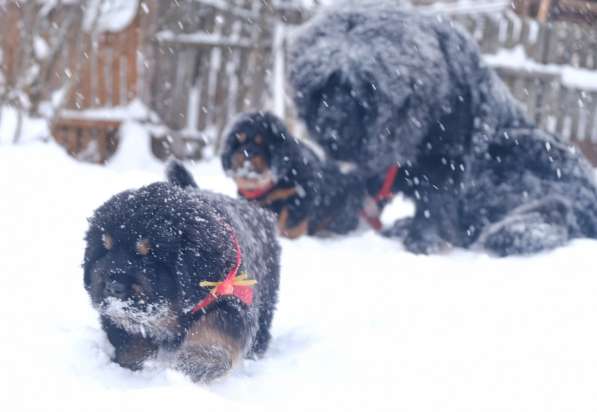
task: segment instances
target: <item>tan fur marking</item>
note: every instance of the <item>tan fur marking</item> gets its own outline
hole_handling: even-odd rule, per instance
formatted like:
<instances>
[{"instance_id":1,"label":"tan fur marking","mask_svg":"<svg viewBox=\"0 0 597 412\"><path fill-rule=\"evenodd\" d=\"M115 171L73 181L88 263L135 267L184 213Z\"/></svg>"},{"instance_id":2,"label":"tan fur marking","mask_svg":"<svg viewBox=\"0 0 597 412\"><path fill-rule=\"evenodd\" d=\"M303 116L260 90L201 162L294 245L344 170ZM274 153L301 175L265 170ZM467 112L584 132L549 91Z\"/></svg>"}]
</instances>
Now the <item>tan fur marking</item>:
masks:
<instances>
[{"instance_id":1,"label":"tan fur marking","mask_svg":"<svg viewBox=\"0 0 597 412\"><path fill-rule=\"evenodd\" d=\"M307 233L309 220L307 218L297 225L291 228L287 227L288 213L288 209L284 208L281 212L278 219L278 229L281 235L291 239L295 239Z\"/></svg>"},{"instance_id":2,"label":"tan fur marking","mask_svg":"<svg viewBox=\"0 0 597 412\"><path fill-rule=\"evenodd\" d=\"M268 169L267 162L263 156L255 156L251 158L251 165L254 170L258 173L262 174L269 170Z\"/></svg>"},{"instance_id":3,"label":"tan fur marking","mask_svg":"<svg viewBox=\"0 0 597 412\"><path fill-rule=\"evenodd\" d=\"M236 134L236 137L239 143L244 143L246 141L247 135L245 133L241 132Z\"/></svg>"},{"instance_id":4,"label":"tan fur marking","mask_svg":"<svg viewBox=\"0 0 597 412\"><path fill-rule=\"evenodd\" d=\"M292 188L276 189L273 191L264 199L259 203L263 206L266 206L280 200L284 200L297 194L297 191L295 187Z\"/></svg>"},{"instance_id":5,"label":"tan fur marking","mask_svg":"<svg viewBox=\"0 0 597 412\"><path fill-rule=\"evenodd\" d=\"M323 232L327 229L328 225L332 222L333 218L332 217L328 217L328 218L324 220L319 224L315 230L316 235L317 234L321 232Z\"/></svg>"},{"instance_id":6,"label":"tan fur marking","mask_svg":"<svg viewBox=\"0 0 597 412\"><path fill-rule=\"evenodd\" d=\"M110 234L104 233L101 238L102 240L103 245L107 250L111 250L113 246L113 240Z\"/></svg>"},{"instance_id":7,"label":"tan fur marking","mask_svg":"<svg viewBox=\"0 0 597 412\"><path fill-rule=\"evenodd\" d=\"M260 145L262 145L264 142L264 140L262 136L258 134L257 136L256 134L255 140L255 144Z\"/></svg>"},{"instance_id":8,"label":"tan fur marking","mask_svg":"<svg viewBox=\"0 0 597 412\"><path fill-rule=\"evenodd\" d=\"M207 382L224 375L240 360L242 353L242 344L218 329L215 322L216 312L210 312L192 325L176 356L176 368L187 374L195 381Z\"/></svg>"},{"instance_id":9,"label":"tan fur marking","mask_svg":"<svg viewBox=\"0 0 597 412\"><path fill-rule=\"evenodd\" d=\"M136 252L141 255L144 256L148 255L151 249L151 247L150 242L146 239L141 239L143 240L139 240L136 244Z\"/></svg>"},{"instance_id":10,"label":"tan fur marking","mask_svg":"<svg viewBox=\"0 0 597 412\"><path fill-rule=\"evenodd\" d=\"M234 170L241 168L243 165L245 158L244 154L240 152L235 152L232 157L231 163L233 167Z\"/></svg>"},{"instance_id":11,"label":"tan fur marking","mask_svg":"<svg viewBox=\"0 0 597 412\"><path fill-rule=\"evenodd\" d=\"M230 337L224 334L214 325L212 313L210 313L202 318L193 325L188 332L185 340L184 345L202 346L206 345L213 346L220 346L226 348L228 352L232 354L231 358L238 360L240 353L240 344Z\"/></svg>"}]
</instances>

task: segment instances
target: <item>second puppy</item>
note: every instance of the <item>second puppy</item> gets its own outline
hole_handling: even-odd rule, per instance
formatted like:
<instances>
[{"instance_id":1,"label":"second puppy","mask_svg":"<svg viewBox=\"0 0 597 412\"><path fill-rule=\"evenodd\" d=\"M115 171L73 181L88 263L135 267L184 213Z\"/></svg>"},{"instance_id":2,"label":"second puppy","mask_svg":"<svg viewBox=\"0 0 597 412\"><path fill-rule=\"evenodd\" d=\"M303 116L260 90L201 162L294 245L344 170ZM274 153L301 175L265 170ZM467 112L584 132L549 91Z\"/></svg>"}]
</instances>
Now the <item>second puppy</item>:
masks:
<instances>
[{"instance_id":1,"label":"second puppy","mask_svg":"<svg viewBox=\"0 0 597 412\"><path fill-rule=\"evenodd\" d=\"M343 234L355 229L359 223L359 216L365 194L365 185L356 175L342 173L335 163L323 161L309 148L291 135L281 120L269 112L254 112L240 115L230 128L226 136L225 147L222 156L222 165L227 174L235 180L239 195L273 211L278 217L278 227L281 234L290 238L296 238L304 234L316 235L327 232Z\"/></svg>"}]
</instances>

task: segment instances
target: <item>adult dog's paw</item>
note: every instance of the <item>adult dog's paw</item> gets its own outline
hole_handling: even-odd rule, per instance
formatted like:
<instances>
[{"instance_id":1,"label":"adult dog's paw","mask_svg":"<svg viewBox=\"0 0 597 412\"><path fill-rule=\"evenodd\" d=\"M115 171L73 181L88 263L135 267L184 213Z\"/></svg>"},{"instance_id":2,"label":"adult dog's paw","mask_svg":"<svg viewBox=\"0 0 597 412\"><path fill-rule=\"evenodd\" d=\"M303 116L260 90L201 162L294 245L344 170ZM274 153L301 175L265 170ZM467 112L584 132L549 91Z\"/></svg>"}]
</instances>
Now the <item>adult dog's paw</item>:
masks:
<instances>
[{"instance_id":1,"label":"adult dog's paw","mask_svg":"<svg viewBox=\"0 0 597 412\"><path fill-rule=\"evenodd\" d=\"M406 236L403 241L404 247L410 252L416 254L437 254L446 251L450 246L435 230L428 230L420 231L411 225Z\"/></svg>"},{"instance_id":2,"label":"adult dog's paw","mask_svg":"<svg viewBox=\"0 0 597 412\"><path fill-rule=\"evenodd\" d=\"M537 213L532 213L511 217L488 228L480 238L482 246L487 250L499 256L520 255L527 255L553 249L562 245L570 239L566 225L546 222L541 214Z\"/></svg>"},{"instance_id":3,"label":"adult dog's paw","mask_svg":"<svg viewBox=\"0 0 597 412\"><path fill-rule=\"evenodd\" d=\"M382 236L391 238L395 238L399 239L404 240L408 234L413 222L413 217L408 217L396 220L390 227L386 228L381 231Z\"/></svg>"}]
</instances>

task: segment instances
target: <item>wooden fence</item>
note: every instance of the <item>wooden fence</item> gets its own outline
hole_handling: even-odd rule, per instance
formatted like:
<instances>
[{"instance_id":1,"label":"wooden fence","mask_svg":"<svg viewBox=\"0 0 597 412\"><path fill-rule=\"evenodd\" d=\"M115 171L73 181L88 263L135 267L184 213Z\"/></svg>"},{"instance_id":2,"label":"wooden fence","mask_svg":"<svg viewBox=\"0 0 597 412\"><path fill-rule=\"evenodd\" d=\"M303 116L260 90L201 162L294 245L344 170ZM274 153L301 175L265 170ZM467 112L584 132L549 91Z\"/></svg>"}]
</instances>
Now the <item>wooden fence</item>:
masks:
<instances>
[{"instance_id":1,"label":"wooden fence","mask_svg":"<svg viewBox=\"0 0 597 412\"><path fill-rule=\"evenodd\" d=\"M201 0L176 4L169 2L159 2L157 30L152 47L155 64L150 85L151 92L150 105L160 116L170 131L166 139L180 146L177 154L184 155L185 147L197 142L213 142L217 151L223 131L234 115L242 111L262 109L271 94L269 88L272 62L273 26L273 14L266 2L247 0L238 0L227 4L212 0ZM183 20L173 19L172 14L185 16Z\"/></svg>"},{"instance_id":2,"label":"wooden fence","mask_svg":"<svg viewBox=\"0 0 597 412\"><path fill-rule=\"evenodd\" d=\"M64 107L53 120L53 135L72 153L87 160L104 162L118 145L119 112L137 98L155 114L144 117L153 135L153 150L158 156L199 157L205 144L210 143L218 150L222 132L237 112L274 107L272 88L283 88L283 72L274 54L284 52L284 39L277 38L281 22L289 19L267 1L239 0L201 0L168 2L156 0L140 0L137 13L128 26L119 32L83 33L74 29L67 33L68 40L50 74L42 97L48 99L72 78L75 84L69 90ZM455 7L451 17L465 27L479 43L485 56L493 56L501 50L521 47L531 64L520 67L493 58L493 65L539 125L579 144L597 165L597 90L564 79L562 68L581 69L592 75L597 71L597 28L566 23L542 23L518 16L511 12L489 12L467 13ZM0 22L4 35L0 40L3 59L0 68L8 81L18 74L19 27L26 17L14 1L0 8ZM67 13L65 9L58 9L49 16L55 25L61 26ZM296 24L306 16L296 17L293 10L285 10ZM292 113L292 102L281 102L286 105L287 113ZM63 7L81 7L68 2Z\"/></svg>"},{"instance_id":3,"label":"wooden fence","mask_svg":"<svg viewBox=\"0 0 597 412\"><path fill-rule=\"evenodd\" d=\"M52 120L52 135L72 154L85 160L104 162L118 146L118 126L130 113L126 107L137 99L145 104L152 114L138 120L145 121L153 136L152 147L157 156L200 157L203 148L208 142L217 146L223 131L233 116L240 111L262 109L270 98L273 34L274 21L278 18L268 1L238 0L201 0L169 2L156 0L138 1L138 12L126 27L117 32L81 29L81 25L73 26L44 86L42 100L49 100L56 91L67 90L65 100ZM2 61L1 71L9 80L17 76L19 64L20 30L28 19L18 1L9 1L0 7L0 26L4 32L0 42ZM60 26L67 14L77 11L82 19L85 14L81 3L66 2L47 15L54 26Z\"/></svg>"}]
</instances>

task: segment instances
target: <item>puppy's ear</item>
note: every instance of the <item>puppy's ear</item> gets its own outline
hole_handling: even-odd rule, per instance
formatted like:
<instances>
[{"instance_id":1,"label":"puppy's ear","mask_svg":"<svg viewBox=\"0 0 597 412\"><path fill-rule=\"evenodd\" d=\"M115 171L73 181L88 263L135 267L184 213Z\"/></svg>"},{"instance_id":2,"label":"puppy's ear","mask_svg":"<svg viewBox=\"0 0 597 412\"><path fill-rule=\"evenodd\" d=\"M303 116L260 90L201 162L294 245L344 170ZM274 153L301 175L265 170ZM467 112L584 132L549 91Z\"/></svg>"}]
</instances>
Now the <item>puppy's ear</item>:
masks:
<instances>
[{"instance_id":1,"label":"puppy's ear","mask_svg":"<svg viewBox=\"0 0 597 412\"><path fill-rule=\"evenodd\" d=\"M195 207L195 218L187 220L182 230L183 240L173 263L177 274L177 279L180 291L186 291L182 297L186 304L193 305L199 302L205 295L205 290L199 287L199 283L206 280L211 281L220 281L234 263L234 252L230 234L214 212L207 211L208 206L198 202Z\"/></svg>"},{"instance_id":2,"label":"puppy's ear","mask_svg":"<svg viewBox=\"0 0 597 412\"><path fill-rule=\"evenodd\" d=\"M221 164L224 171L228 171L232 169L232 156L239 144L237 136L239 129L243 123L244 118L241 114L237 119L230 127L225 133L224 144L221 153Z\"/></svg>"},{"instance_id":3,"label":"puppy's ear","mask_svg":"<svg viewBox=\"0 0 597 412\"><path fill-rule=\"evenodd\" d=\"M186 169L182 163L176 160L171 160L167 166L166 173L168 182L176 186L183 188L190 187L194 188L198 188L198 186L190 172Z\"/></svg>"},{"instance_id":4,"label":"puppy's ear","mask_svg":"<svg viewBox=\"0 0 597 412\"><path fill-rule=\"evenodd\" d=\"M271 167L277 176L283 176L289 173L292 159L296 156L298 143L297 139L291 134L282 120L275 115L269 112L264 112L263 117L264 128L268 131L267 141L271 155Z\"/></svg>"},{"instance_id":5,"label":"puppy's ear","mask_svg":"<svg viewBox=\"0 0 597 412\"><path fill-rule=\"evenodd\" d=\"M279 117L270 112L264 112L263 117L264 125L270 134L272 138L275 138L284 141L291 139L294 140L292 136L284 123Z\"/></svg>"}]
</instances>

